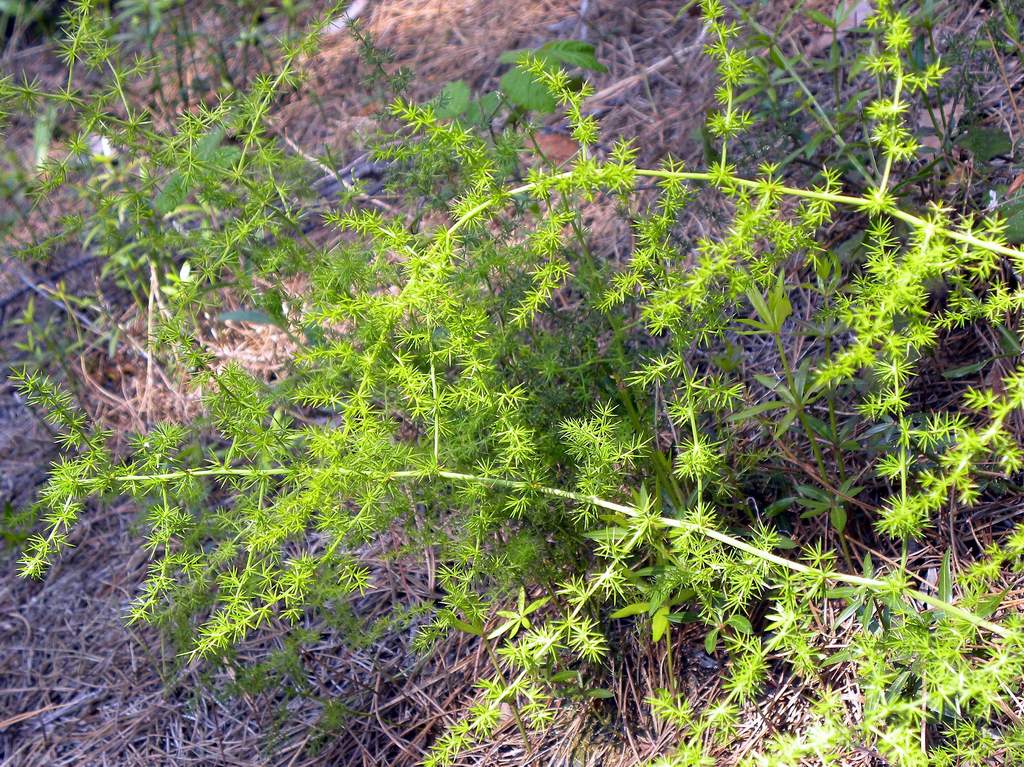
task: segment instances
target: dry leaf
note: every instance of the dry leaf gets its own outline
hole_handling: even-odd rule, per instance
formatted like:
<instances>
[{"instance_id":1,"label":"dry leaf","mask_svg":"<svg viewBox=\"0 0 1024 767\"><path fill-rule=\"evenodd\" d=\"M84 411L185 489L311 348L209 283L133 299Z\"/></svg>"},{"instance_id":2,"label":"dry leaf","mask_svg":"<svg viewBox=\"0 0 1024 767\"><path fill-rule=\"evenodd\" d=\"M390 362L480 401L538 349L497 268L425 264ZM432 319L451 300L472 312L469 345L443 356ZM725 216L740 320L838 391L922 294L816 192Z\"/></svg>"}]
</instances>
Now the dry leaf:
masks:
<instances>
[{"instance_id":1,"label":"dry leaf","mask_svg":"<svg viewBox=\"0 0 1024 767\"><path fill-rule=\"evenodd\" d=\"M562 165L575 156L579 148L578 144L570 137L557 133L538 133L535 138L537 146L546 158L556 165Z\"/></svg>"},{"instance_id":2,"label":"dry leaf","mask_svg":"<svg viewBox=\"0 0 1024 767\"><path fill-rule=\"evenodd\" d=\"M1024 172L1020 172L1014 179L1007 190L1007 197L1011 196L1017 192L1024 184Z\"/></svg>"}]
</instances>

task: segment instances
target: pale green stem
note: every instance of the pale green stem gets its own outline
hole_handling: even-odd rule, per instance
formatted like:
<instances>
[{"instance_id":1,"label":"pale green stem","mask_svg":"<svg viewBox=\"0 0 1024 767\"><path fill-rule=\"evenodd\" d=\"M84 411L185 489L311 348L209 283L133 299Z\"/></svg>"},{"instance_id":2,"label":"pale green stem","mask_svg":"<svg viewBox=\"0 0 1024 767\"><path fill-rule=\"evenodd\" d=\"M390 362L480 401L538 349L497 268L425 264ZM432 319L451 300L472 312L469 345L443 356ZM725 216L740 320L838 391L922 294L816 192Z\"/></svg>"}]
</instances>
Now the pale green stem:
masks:
<instances>
[{"instance_id":1,"label":"pale green stem","mask_svg":"<svg viewBox=\"0 0 1024 767\"><path fill-rule=\"evenodd\" d=\"M1024 252L999 243L979 238L968 232L945 227L892 206L884 206L882 212L917 229L924 230L933 235L937 234L958 242L1012 258L1024 264ZM777 194L796 198L820 200L857 209L869 210L878 208L878 201L870 197L847 195L815 189L803 189L774 183L769 186ZM483 212L499 204L503 198L529 193L539 185L535 181L508 190L502 197L485 200L468 210L449 227L449 234L455 234ZM662 169L651 169L637 168L635 172L636 176L686 181L713 182L718 176L710 172L671 171ZM769 185L761 180L730 176L729 182L739 187L763 190ZM546 182L570 178L574 171L567 171L546 177Z\"/></svg>"},{"instance_id":2,"label":"pale green stem","mask_svg":"<svg viewBox=\"0 0 1024 767\"><path fill-rule=\"evenodd\" d=\"M439 478L457 482L476 483L490 487L527 491L601 508L635 518L641 516L641 512L633 506L616 502L594 495L589 495L519 480L513 480L438 469L408 469L377 474L339 467L334 470L342 474L363 476L383 481L407 479L422 479ZM782 557L712 528L669 517L659 517L658 522L663 527L694 531L730 547L792 571L881 592L890 590L892 585L882 580L833 571L826 571ZM274 469L236 468L215 468L192 470L185 469L153 475L115 475L114 480L121 483L149 481L168 481L196 476L266 476L292 473L292 469L279 467ZM1011 632L1002 626L984 619L964 609L914 589L905 588L903 594L1004 638L1011 636Z\"/></svg>"},{"instance_id":3,"label":"pale green stem","mask_svg":"<svg viewBox=\"0 0 1024 767\"><path fill-rule=\"evenodd\" d=\"M430 370L433 399L434 400L433 407L433 452L435 464L439 462L439 444L440 436L439 413L439 400L437 380L434 361L431 355Z\"/></svg>"},{"instance_id":4,"label":"pale green stem","mask_svg":"<svg viewBox=\"0 0 1024 767\"><path fill-rule=\"evenodd\" d=\"M884 194L887 190L888 185L894 160L894 155L890 150L886 154L886 159L882 179L880 185L880 192ZM902 69L897 73L895 80L893 102L895 104L899 103L904 81Z\"/></svg>"}]
</instances>

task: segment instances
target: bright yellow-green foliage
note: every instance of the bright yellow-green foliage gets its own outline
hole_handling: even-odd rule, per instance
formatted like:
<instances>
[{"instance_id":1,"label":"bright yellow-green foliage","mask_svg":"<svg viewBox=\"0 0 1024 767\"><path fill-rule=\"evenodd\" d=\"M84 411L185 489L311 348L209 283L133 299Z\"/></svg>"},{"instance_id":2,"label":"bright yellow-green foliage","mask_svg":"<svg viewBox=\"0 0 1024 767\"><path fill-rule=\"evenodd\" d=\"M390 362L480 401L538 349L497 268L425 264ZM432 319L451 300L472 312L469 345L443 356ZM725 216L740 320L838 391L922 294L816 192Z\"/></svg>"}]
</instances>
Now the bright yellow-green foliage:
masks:
<instances>
[{"instance_id":1,"label":"bright yellow-green foliage","mask_svg":"<svg viewBox=\"0 0 1024 767\"><path fill-rule=\"evenodd\" d=\"M465 718L435 744L428 763L442 766L502 723L507 703L521 728L548 726L567 682L607 661L610 623L630 620L659 643L683 620L704 623L709 653L721 648L731 662L717 698L690 702L667 690L650 702L655 713L680 728L681 742L659 765L710 765L775 667L804 676L817 695L812 728L777 735L745 764L839 763L858 748L874 748L892 765L1018 763L1024 760L1024 730L1014 716L1024 674L1024 626L1019 613L998 610L1001 578L1021 570L1024 531L1009 532L954 583L947 556L936 588L916 583L906 553L953 499L963 510L1022 468L1022 453L1008 421L1024 404L1024 369L941 410L918 392L919 364L948 329L981 322L1011 331L1024 295L1007 275L1024 271L1024 254L1004 244L999 220L960 218L938 204L913 213L903 208L893 177L918 149L906 119L914 96L939 82L943 66L911 67L911 22L884 1L872 18L866 67L882 93L865 111L879 175L863 194L846 192L840 173L825 169L811 185L788 185L772 165L742 176L733 140L753 124L734 96L752 64L717 0L702 3L721 83L708 128L719 144L710 167L691 169L672 159L645 169L627 140L604 152L598 123L583 109L589 87L535 59L520 64L557 99L580 150L566 169L534 162L523 175L521 121L494 136L399 96L390 109L402 128L376 152L396 169L397 184L448 212L447 225L422 226L343 198L324 218L339 233L328 247L315 247L302 232L309 169L287 157L265 125L275 98L296 85L322 25L282 47L275 73L181 118L171 133L159 132L128 86L160 63L122 60L110 20L88 2L76 3L68 15L68 87L54 94L7 80L0 87L6 113L52 102L73 129L65 160L47 165L38 195L78 185L95 207L68 228L104 256L129 244L157 268L174 312L157 327L152 348L172 349L193 386L203 385L208 420L196 428L164 424L137 438L130 457L118 458L45 374L24 372L22 389L58 428L65 452L38 502L46 526L24 552L23 573L40 577L91 500L131 495L145 511L153 565L130 619L164 619L182 609L192 618L191 650L214 656L276 616L294 620L357 593L370 582L359 552L397 526L417 545L437 547L443 596L419 636L422 650L447 631L468 631L491 648L496 669ZM193 338L196 318L228 284L301 341L288 376L270 387L234 366L218 367ZM796 547L771 515L751 512L750 498L795 500L808 516L827 514L833 540L842 540L851 513L872 515L863 529L902 544L903 559L879 572L819 540ZM633 253L618 265L594 254L582 213L594 199L612 199L633 223ZM680 216L703 194L728 199L732 215L695 241L680 239ZM841 213L863 221L863 253L851 265L820 242L818 233ZM864 701L858 714L823 681L821 669L837 662L856 666ZM840 653L825 645L814 607L836 599L853 637ZM95 134L119 148L124 161L95 168L86 155ZM298 299L256 286L307 273L309 290ZM106 85L84 92L75 86L75 67L92 68ZM795 457L809 477L801 485L779 466ZM554 302L562 290L574 297L571 310Z\"/></svg>"}]
</instances>

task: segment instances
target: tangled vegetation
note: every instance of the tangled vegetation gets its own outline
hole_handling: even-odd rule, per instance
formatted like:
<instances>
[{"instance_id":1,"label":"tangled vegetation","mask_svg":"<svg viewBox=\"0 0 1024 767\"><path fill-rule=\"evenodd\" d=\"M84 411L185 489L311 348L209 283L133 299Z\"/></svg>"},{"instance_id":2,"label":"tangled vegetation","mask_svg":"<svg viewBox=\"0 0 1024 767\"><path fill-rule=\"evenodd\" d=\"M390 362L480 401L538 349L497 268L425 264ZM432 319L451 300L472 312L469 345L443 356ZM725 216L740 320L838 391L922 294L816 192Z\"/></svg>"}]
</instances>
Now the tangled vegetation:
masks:
<instances>
[{"instance_id":1,"label":"tangled vegetation","mask_svg":"<svg viewBox=\"0 0 1024 767\"><path fill-rule=\"evenodd\" d=\"M705 650L729 659L719 696L699 702L667 688L649 706L684 734L661 765L714 765L713 750L735 738L743 707L758 699L773 667L805 677L816 696L814 727L775 735L764 750L743 757L749 765L840 764L864 747L899 765L1024 763L1024 728L1016 715L1024 677L1024 620L1002 604L1000 580L1024 566L1024 528L1011 529L954 579L948 553L933 584L908 565L909 551L943 512L1007 492L1024 459L1010 420L1024 405L1024 368L944 404L922 395L921 363L949 330L985 322L1017 343L1024 253L1007 243L999 218L960 216L939 204L908 209L894 178L920 151L906 114L944 75L942 62L915 63L911 20L886 1L869 20L863 69L877 80L877 97L865 107L871 149L864 192L848 192L841 172L827 168L808 183L788 183L770 162L749 169L737 145L754 121L738 96L756 64L718 0L700 4L721 83L708 129L715 150L704 169L666 158L658 167L639 167L629 140L603 152L599 124L583 107L591 88L570 71L598 68L591 47L575 43L515 54L510 99L451 86L431 104L408 101L399 76L389 116L401 125L374 150L392 168L393 188L425 204L413 221L365 206L355 185L323 216L336 235L326 247L307 238L309 165L269 138L265 119L274 100L302 84L302 64L338 8L300 37L282 40L274 71L159 130L130 87L155 76L156 63L117 46L114 20L91 0L78 0L65 18L67 86L53 91L8 78L0 84L4 113L55 108L71 130L62 159L45 161L35 190L39 202L70 186L88 202L89 213L67 217L65 234L110 259L113 277L129 285L155 278L166 309L152 327L150 350L170 355L205 402L205 421L154 426L120 456L45 371L26 369L17 376L24 395L55 427L63 452L36 504L43 529L26 543L21 572L40 578L94 502L130 495L143 511L152 566L129 616L186 631L192 656L215 657L274 617L298 621L308 610L331 610L369 585L363 547L399 528L410 552L435 548L442 595L417 635L423 653L448 632L467 632L486 646L494 669L465 718L435 743L427 763L445 766L512 716L521 730L549 726L564 695L606 695L589 682L610 653L609 627L628 621L658 644L687 622L705 626ZM214 310L228 287L291 337L297 348L287 375L267 385L235 365L217 366L192 332L202 313ZM632 227L633 250L621 263L595 256L585 217L594 200L610 200ZM549 103L561 109L579 151L557 168L533 141L527 113ZM693 241L678 237L678 220L707 194L727 199L732 216ZM845 538L853 519L901 548L900 560L855 558ZM825 245L822 234L839 215L861 221L861 245L851 257ZM821 673L837 663L855 668L863 698L856 715ZM827 518L820 539L795 541L790 518ZM841 649L821 641L827 615L854 626ZM302 295L265 287L304 274ZM388 63L366 40L368 60L382 76ZM48 240L26 249L31 256L55 246ZM97 156L97 137L117 155Z\"/></svg>"}]
</instances>

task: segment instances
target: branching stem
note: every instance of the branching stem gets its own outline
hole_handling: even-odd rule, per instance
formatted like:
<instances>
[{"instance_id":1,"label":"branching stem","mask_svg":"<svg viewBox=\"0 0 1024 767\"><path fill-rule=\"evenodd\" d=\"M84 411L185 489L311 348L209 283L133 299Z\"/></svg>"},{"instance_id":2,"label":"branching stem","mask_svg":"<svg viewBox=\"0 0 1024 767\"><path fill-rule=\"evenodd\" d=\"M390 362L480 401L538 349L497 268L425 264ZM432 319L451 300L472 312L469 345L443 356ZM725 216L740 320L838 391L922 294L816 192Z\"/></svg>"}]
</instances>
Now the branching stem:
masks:
<instances>
[{"instance_id":1,"label":"branching stem","mask_svg":"<svg viewBox=\"0 0 1024 767\"><path fill-rule=\"evenodd\" d=\"M443 479L455 482L478 484L490 487L530 492L596 507L634 518L641 516L642 512L632 505L619 503L594 495L587 495L531 482L438 469L411 469L388 472L377 476L370 473L340 467L335 470L345 474L372 477L381 481ZM825 571L800 562L782 557L712 528L675 518L662 516L656 520L660 527L694 531L734 549L795 572L817 576L823 579L868 589L877 592L892 591L892 584L883 580L834 571ZM207 469L181 470L151 475L120 475L113 478L120 483L171 481L202 476L268 476L289 474L295 470L284 467L263 469L247 468L212 467ZM912 588L903 588L904 595L1006 639L1011 635L1010 631L965 609Z\"/></svg>"},{"instance_id":2,"label":"branching stem","mask_svg":"<svg viewBox=\"0 0 1024 767\"><path fill-rule=\"evenodd\" d=\"M821 189L807 189L772 183L771 190L780 195L797 198L819 200L860 210L885 213L915 229L946 237L953 241L1012 258L1024 265L1024 252L1000 243L980 238L967 231L946 227L891 205L882 205L880 212L878 199L867 196L855 196L826 191ZM448 229L449 234L454 235L487 210L494 207L507 198L528 193L537 188L539 182L530 182L508 190L504 195L482 201L459 217ZM720 177L711 172L637 168L634 172L637 176L672 180L716 183ZM768 188L765 181L729 175L727 183L750 189L761 190ZM568 171L545 177L545 182L571 178L574 172Z\"/></svg>"}]
</instances>

